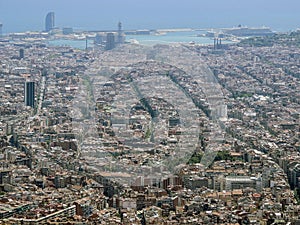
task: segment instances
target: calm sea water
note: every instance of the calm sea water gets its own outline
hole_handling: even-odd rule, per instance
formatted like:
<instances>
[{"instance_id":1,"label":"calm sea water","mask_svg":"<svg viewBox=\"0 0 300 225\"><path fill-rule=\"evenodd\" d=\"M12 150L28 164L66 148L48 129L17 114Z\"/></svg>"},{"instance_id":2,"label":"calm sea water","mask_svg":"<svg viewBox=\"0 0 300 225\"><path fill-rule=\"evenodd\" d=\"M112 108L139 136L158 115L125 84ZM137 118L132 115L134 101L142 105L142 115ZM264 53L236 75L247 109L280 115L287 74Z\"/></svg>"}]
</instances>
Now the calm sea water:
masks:
<instances>
[{"instance_id":1,"label":"calm sea water","mask_svg":"<svg viewBox=\"0 0 300 225\"><path fill-rule=\"evenodd\" d=\"M205 33L202 31L188 31L184 32L171 32L161 35L127 35L126 38L127 41L134 40L138 41L139 43L145 45L164 44L175 43L185 43L194 42L198 44L212 44L213 42L214 41L209 38L205 37L198 37L196 36Z\"/></svg>"},{"instance_id":2,"label":"calm sea water","mask_svg":"<svg viewBox=\"0 0 300 225\"><path fill-rule=\"evenodd\" d=\"M126 37L126 41L132 42L133 41L143 45L167 44L174 43L187 43L194 42L197 44L202 44L204 45L213 44L213 40L210 38L204 37L202 36L198 37L197 35L203 34L206 32L202 31L184 31L180 32L171 32L161 35L127 35ZM57 40L49 41L49 45L56 46L70 46L75 48L84 49L85 49L86 45L86 44L85 40L68 40L61 39ZM88 43L88 47L92 47L93 45L93 41L89 40ZM227 41L223 41L223 43L231 43L233 42Z\"/></svg>"}]
</instances>

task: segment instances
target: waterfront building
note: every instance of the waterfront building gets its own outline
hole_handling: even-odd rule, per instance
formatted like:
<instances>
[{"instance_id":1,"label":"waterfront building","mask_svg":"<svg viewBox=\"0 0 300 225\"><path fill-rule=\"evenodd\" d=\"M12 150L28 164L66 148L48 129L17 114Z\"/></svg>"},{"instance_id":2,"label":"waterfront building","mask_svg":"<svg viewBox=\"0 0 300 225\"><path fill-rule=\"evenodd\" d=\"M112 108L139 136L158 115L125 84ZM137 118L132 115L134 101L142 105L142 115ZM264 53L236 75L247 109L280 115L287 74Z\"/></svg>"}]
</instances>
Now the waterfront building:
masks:
<instances>
[{"instance_id":1,"label":"waterfront building","mask_svg":"<svg viewBox=\"0 0 300 225\"><path fill-rule=\"evenodd\" d=\"M95 38L94 43L98 45L103 44L106 40L106 34L104 32L100 32L96 34Z\"/></svg>"},{"instance_id":2,"label":"waterfront building","mask_svg":"<svg viewBox=\"0 0 300 225\"><path fill-rule=\"evenodd\" d=\"M115 37L114 33L107 33L106 39L106 43L105 50L110 50L114 48L115 48Z\"/></svg>"},{"instance_id":3,"label":"waterfront building","mask_svg":"<svg viewBox=\"0 0 300 225\"><path fill-rule=\"evenodd\" d=\"M124 37L122 29L122 24L120 21L118 24L118 34L117 43L120 44L124 43Z\"/></svg>"},{"instance_id":4,"label":"waterfront building","mask_svg":"<svg viewBox=\"0 0 300 225\"><path fill-rule=\"evenodd\" d=\"M62 31L64 35L68 35L73 33L73 28L69 27L66 27L62 29Z\"/></svg>"},{"instance_id":5,"label":"waterfront building","mask_svg":"<svg viewBox=\"0 0 300 225\"><path fill-rule=\"evenodd\" d=\"M52 30L54 28L55 24L55 17L54 12L50 12L46 15L45 24L45 31L48 32Z\"/></svg>"}]
</instances>

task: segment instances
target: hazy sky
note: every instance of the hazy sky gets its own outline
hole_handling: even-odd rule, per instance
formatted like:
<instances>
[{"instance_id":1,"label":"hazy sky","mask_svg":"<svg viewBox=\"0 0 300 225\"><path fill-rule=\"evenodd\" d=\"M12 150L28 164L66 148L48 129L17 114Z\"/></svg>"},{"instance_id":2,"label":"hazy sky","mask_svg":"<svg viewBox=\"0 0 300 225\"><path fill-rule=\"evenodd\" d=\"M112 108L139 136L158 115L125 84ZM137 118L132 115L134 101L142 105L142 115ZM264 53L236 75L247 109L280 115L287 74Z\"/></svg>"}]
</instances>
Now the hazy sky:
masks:
<instances>
[{"instance_id":1,"label":"hazy sky","mask_svg":"<svg viewBox=\"0 0 300 225\"><path fill-rule=\"evenodd\" d=\"M83 29L110 29L115 28L119 20L123 23L124 29L163 28L174 28L189 27L196 28L219 27L232 27L240 24L250 26L260 26L265 25L270 27L275 30L290 30L300 27L300 0L204 0L0 0L0 20L3 24L3 32L10 32L32 30L43 30L45 17L48 11L54 11L56 20L55 22L57 27L71 27Z\"/></svg>"}]
</instances>

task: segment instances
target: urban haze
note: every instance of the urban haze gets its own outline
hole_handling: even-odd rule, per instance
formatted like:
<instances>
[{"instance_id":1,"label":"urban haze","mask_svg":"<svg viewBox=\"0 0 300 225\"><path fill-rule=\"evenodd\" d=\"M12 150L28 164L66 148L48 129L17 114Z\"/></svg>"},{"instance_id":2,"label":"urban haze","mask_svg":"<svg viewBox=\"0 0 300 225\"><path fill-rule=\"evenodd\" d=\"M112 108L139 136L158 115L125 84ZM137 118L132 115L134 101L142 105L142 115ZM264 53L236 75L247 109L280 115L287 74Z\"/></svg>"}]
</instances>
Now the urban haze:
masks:
<instances>
[{"instance_id":1,"label":"urban haze","mask_svg":"<svg viewBox=\"0 0 300 225\"><path fill-rule=\"evenodd\" d=\"M157 1L120 0L104 1L80 1L0 0L0 224L22 225L57 224L165 225L170 224L284 225L300 225L300 29L299 2L290 0L284 1L195 1Z\"/></svg>"}]
</instances>

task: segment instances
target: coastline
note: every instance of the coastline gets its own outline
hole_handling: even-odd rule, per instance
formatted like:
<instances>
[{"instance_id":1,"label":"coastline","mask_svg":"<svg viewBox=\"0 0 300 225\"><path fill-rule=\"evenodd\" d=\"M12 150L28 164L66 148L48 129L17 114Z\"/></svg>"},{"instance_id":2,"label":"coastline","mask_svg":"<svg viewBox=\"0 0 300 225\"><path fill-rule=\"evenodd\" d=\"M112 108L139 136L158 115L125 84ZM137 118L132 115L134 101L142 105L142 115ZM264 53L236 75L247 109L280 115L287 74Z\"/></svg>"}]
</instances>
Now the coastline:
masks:
<instances>
[{"instance_id":1,"label":"coastline","mask_svg":"<svg viewBox=\"0 0 300 225\"><path fill-rule=\"evenodd\" d=\"M214 42L212 38L201 35L205 33L205 31L202 31L190 29L165 29L160 31L159 29L160 35L155 34L141 35L126 35L126 42L130 43L134 43L144 45L148 45L163 44L186 43L191 43L201 45L213 45ZM76 48L84 49L85 47L86 39L82 39L58 38L60 39L56 39L48 41L48 44L56 46L70 46ZM223 44L231 44L236 43L228 40L224 40ZM88 40L89 47L93 44L91 40Z\"/></svg>"}]
</instances>

